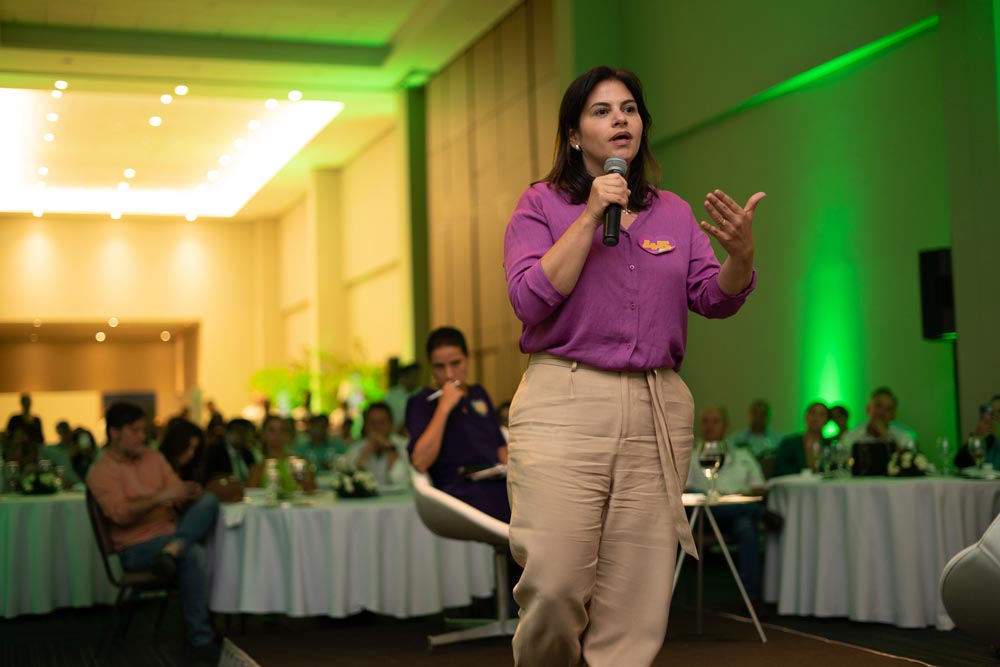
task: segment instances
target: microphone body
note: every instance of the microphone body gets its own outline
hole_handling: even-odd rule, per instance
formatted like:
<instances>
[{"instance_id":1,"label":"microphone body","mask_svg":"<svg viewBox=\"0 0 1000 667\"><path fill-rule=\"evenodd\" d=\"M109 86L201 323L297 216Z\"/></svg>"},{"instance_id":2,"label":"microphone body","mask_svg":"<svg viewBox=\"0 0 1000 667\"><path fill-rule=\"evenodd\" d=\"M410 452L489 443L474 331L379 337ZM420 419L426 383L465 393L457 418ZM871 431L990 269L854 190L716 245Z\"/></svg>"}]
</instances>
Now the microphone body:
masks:
<instances>
[{"instance_id":1,"label":"microphone body","mask_svg":"<svg viewBox=\"0 0 1000 667\"><path fill-rule=\"evenodd\" d=\"M617 204L611 204L606 208L603 232L603 244L610 247L616 246L619 242L620 226L622 207ZM627 164L624 159L616 157L611 157L606 160L604 166L605 174L616 173L625 176L627 172Z\"/></svg>"}]
</instances>

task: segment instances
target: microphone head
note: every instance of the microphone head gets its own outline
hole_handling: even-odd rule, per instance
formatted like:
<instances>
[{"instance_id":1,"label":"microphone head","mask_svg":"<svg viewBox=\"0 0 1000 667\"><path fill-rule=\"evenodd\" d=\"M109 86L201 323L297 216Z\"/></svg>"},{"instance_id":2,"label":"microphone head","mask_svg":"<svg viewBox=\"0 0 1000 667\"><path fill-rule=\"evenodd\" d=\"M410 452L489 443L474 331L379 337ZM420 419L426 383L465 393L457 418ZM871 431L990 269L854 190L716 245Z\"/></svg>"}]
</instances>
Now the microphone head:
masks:
<instances>
[{"instance_id":1,"label":"microphone head","mask_svg":"<svg viewBox=\"0 0 1000 667\"><path fill-rule=\"evenodd\" d=\"M627 162L623 158L617 157L609 157L604 164L604 174L615 173L625 176L628 168Z\"/></svg>"}]
</instances>

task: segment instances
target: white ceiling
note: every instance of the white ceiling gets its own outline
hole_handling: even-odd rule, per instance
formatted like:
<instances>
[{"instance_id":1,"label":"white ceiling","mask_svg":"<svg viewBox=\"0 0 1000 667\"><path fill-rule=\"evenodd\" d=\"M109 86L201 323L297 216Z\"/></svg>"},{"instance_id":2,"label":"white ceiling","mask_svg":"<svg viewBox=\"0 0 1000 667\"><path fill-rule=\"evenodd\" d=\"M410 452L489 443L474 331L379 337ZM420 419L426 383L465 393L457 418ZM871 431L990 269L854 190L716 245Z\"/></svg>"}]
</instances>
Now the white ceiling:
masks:
<instances>
[{"instance_id":1,"label":"white ceiling","mask_svg":"<svg viewBox=\"0 0 1000 667\"><path fill-rule=\"evenodd\" d=\"M293 115L306 106L287 101L289 90L300 90L306 102L343 102L344 110L286 163L286 156L255 156L254 163L270 160L276 173L233 219L257 219L279 215L302 196L306 173L313 169L340 167L396 124L400 91L406 83L434 74L519 4L519 0L369 0L365 2L317 0L0 0L0 87L36 91L29 117L11 121L13 111L0 109L1 144L22 146L27 153L5 167L0 149L0 175L6 183L44 181L47 193L78 189L115 191L124 167L136 168L137 176L129 185L130 197L155 188L190 194L211 169L236 172L240 156L230 148L234 139L248 136L248 119L277 123L278 113L265 110L263 101L274 97L291 125L305 125ZM191 91L165 106L159 98L182 83ZM69 86L60 100L48 96L56 80L65 80ZM222 154L232 154L235 163L229 168L216 164ZM164 124L153 129L147 119L157 114ZM35 174L40 164L50 168L47 177ZM56 140L45 143L41 134L52 131ZM10 210L0 193L0 214ZM50 111L60 115L54 123L44 118Z\"/></svg>"}]
</instances>

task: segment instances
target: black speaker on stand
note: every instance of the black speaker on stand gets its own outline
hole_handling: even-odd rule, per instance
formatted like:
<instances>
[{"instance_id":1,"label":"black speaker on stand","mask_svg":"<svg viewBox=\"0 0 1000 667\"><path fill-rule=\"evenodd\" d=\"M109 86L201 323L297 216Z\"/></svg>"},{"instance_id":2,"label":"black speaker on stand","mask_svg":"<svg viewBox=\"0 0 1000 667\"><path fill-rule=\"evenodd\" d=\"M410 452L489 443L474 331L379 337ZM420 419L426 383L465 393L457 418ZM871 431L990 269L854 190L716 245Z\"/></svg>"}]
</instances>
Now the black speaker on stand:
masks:
<instances>
[{"instance_id":1,"label":"black speaker on stand","mask_svg":"<svg viewBox=\"0 0 1000 667\"><path fill-rule=\"evenodd\" d=\"M955 389L955 410L956 420L961 414L960 387L958 373L957 336L951 258L950 248L920 251L919 255L922 325L922 335L927 340L950 342L952 347ZM961 442L961 432L959 438L956 442Z\"/></svg>"}]
</instances>

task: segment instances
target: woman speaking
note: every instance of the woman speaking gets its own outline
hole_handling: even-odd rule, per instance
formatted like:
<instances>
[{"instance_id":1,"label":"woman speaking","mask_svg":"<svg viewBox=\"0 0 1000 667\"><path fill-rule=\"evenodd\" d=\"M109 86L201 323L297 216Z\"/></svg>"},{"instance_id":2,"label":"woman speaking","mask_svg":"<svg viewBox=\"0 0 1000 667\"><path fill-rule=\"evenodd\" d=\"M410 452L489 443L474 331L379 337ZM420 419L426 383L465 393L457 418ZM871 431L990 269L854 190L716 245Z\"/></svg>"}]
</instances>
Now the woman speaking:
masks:
<instances>
[{"instance_id":1,"label":"woman speaking","mask_svg":"<svg viewBox=\"0 0 1000 667\"><path fill-rule=\"evenodd\" d=\"M650 119L637 76L627 71L598 66L576 79L565 92L559 114L555 161L547 176L524 192L506 229L504 262L511 304L523 324L520 347L531 358L510 410L508 489L512 512L510 538L513 555L525 568L514 595L522 611L513 643L516 666L642 667L651 664L664 639L678 542L690 555L696 555L681 497L691 455L694 411L692 396L678 373L685 351L688 309L711 319L735 315L754 286L752 223L755 206L765 193L755 193L743 207L719 189L707 194L704 205L712 222L696 222L690 207L676 195L655 188L659 170L648 146ZM620 230L615 240L604 217L620 206ZM707 235L716 237L729 256L720 267Z\"/></svg>"}]
</instances>

